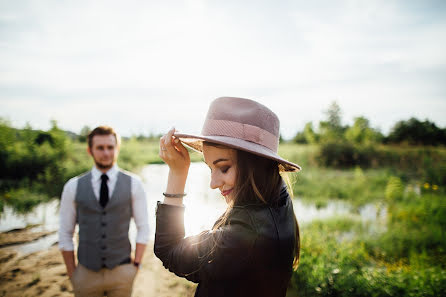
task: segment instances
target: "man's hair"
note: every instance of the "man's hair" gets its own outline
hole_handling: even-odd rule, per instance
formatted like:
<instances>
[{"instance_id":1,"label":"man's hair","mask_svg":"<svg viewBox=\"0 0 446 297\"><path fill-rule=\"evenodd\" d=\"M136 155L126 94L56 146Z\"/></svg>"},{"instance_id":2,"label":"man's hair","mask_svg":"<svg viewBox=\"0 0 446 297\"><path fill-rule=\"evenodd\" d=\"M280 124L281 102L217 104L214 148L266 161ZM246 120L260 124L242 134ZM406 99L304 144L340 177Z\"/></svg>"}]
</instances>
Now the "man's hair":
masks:
<instances>
[{"instance_id":1,"label":"man's hair","mask_svg":"<svg viewBox=\"0 0 446 297\"><path fill-rule=\"evenodd\" d=\"M88 146L91 148L93 144L93 137L97 135L113 135L115 138L117 146L118 148L120 145L120 137L112 127L108 126L99 126L94 129L89 133L87 138L88 142Z\"/></svg>"}]
</instances>

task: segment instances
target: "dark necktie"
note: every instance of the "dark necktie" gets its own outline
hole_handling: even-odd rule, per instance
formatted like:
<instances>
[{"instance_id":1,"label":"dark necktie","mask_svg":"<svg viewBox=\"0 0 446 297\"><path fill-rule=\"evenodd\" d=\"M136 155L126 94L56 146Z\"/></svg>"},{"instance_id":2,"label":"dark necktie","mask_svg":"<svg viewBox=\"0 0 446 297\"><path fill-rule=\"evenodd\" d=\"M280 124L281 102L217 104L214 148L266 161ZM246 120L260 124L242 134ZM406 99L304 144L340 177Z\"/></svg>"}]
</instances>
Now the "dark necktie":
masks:
<instances>
[{"instance_id":1,"label":"dark necktie","mask_svg":"<svg viewBox=\"0 0 446 297\"><path fill-rule=\"evenodd\" d=\"M109 194L108 187L107 183L108 177L106 174L102 174L101 178L102 182L101 181L100 196L100 205L103 207L105 207L109 199Z\"/></svg>"}]
</instances>

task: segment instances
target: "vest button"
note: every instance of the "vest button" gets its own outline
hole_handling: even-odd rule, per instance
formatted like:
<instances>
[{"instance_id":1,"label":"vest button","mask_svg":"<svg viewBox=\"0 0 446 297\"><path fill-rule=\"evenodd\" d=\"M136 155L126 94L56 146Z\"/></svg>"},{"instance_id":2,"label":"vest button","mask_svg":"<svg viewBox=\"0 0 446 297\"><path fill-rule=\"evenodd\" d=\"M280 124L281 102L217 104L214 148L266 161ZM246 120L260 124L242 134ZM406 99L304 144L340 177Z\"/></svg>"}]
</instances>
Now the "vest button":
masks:
<instances>
[{"instance_id":1,"label":"vest button","mask_svg":"<svg viewBox=\"0 0 446 297\"><path fill-rule=\"evenodd\" d=\"M103 262L104 261L107 259L104 257L101 258Z\"/></svg>"},{"instance_id":2,"label":"vest button","mask_svg":"<svg viewBox=\"0 0 446 297\"><path fill-rule=\"evenodd\" d=\"M101 249L104 250L106 249L106 246L102 246Z\"/></svg>"},{"instance_id":3,"label":"vest button","mask_svg":"<svg viewBox=\"0 0 446 297\"><path fill-rule=\"evenodd\" d=\"M104 222L101 223L102 226L106 226L106 223Z\"/></svg>"},{"instance_id":4,"label":"vest button","mask_svg":"<svg viewBox=\"0 0 446 297\"><path fill-rule=\"evenodd\" d=\"M106 234L102 234L102 238L106 238Z\"/></svg>"}]
</instances>

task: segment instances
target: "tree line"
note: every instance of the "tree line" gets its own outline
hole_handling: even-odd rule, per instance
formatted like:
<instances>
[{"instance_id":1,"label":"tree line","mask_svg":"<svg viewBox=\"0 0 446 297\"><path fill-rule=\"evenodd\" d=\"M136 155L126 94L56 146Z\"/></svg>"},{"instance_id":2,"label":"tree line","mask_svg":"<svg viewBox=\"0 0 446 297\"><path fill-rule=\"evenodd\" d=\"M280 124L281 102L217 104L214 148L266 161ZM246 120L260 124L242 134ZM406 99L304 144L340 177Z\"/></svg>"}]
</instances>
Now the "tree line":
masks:
<instances>
[{"instance_id":1,"label":"tree line","mask_svg":"<svg viewBox=\"0 0 446 297\"><path fill-rule=\"evenodd\" d=\"M298 132L293 139L293 142L303 144L318 144L335 141L337 142L342 141L357 145L366 145L382 143L383 144L400 144L430 146L446 145L446 128L440 128L434 123L427 120L421 121L413 117L408 120L398 121L392 128L389 134L386 136L377 129L371 127L369 120L362 116L354 118L354 122L352 126L343 126L341 120L341 107L334 101L326 112L326 119L319 122L318 129L315 129L312 122L308 122L305 126L303 130Z\"/></svg>"}]
</instances>

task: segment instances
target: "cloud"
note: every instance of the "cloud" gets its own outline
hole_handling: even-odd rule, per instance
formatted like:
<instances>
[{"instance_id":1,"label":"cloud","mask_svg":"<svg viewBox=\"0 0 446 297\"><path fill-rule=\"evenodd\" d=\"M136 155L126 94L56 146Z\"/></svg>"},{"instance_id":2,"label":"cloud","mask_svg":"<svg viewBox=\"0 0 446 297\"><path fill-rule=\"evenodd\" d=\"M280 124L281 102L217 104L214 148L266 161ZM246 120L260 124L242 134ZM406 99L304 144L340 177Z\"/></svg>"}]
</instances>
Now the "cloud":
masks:
<instances>
[{"instance_id":1,"label":"cloud","mask_svg":"<svg viewBox=\"0 0 446 297\"><path fill-rule=\"evenodd\" d=\"M0 2L0 88L1 116L13 117L18 124L29 120L39 126L53 117L59 119L61 126L77 131L85 124L93 125L101 120L114 122L128 132L150 129L158 132L176 121L182 126L196 131L211 99L224 95L255 98L278 113L286 136L290 137L308 121L319 121L331 100L337 100L343 109L345 122L351 121L353 116L364 115L386 130L398 119L413 115L434 120L440 125L446 125L443 113L446 109L444 77L446 73L446 42L443 37L446 31L445 6L442 1L407 2L403 1L269 1L210 1L194 0L157 2L147 1L75 1L57 1ZM98 120L96 109L105 113Z\"/></svg>"}]
</instances>

